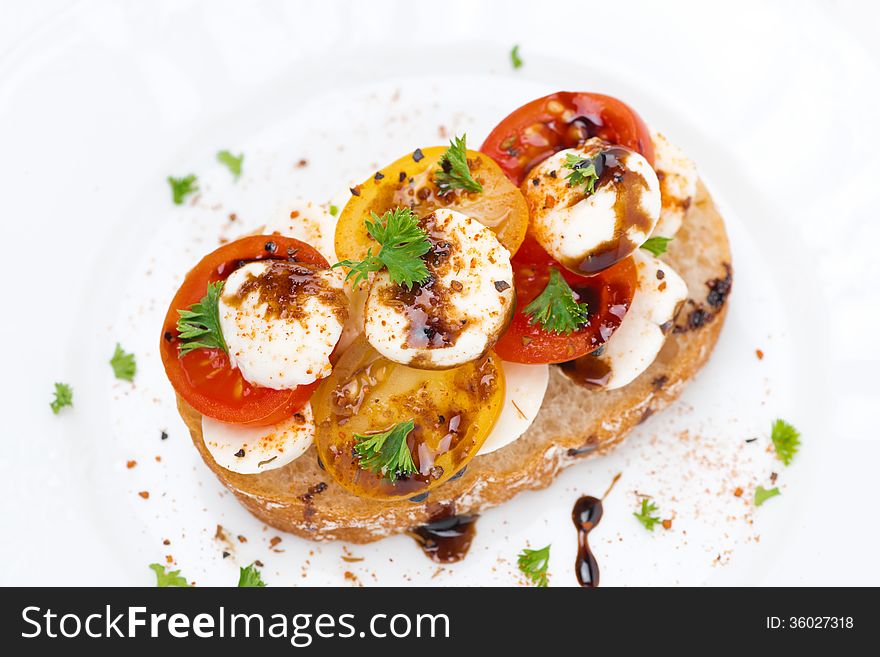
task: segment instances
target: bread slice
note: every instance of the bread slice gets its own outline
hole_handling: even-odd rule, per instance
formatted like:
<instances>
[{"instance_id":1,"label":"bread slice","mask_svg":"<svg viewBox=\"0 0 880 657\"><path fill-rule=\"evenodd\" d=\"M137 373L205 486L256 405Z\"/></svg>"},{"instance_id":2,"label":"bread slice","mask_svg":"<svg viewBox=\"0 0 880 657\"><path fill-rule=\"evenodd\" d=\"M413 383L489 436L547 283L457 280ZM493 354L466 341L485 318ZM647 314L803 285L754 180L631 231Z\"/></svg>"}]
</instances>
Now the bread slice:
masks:
<instances>
[{"instance_id":1,"label":"bread slice","mask_svg":"<svg viewBox=\"0 0 880 657\"><path fill-rule=\"evenodd\" d=\"M681 274L688 284L689 298L676 320L676 324L657 360L631 384L613 391L593 391L571 383L553 366L544 402L532 427L521 438L493 453L472 459L462 477L442 484L422 502L400 501L388 502L359 498L340 487L320 465L314 447L287 466L256 475L240 475L219 467L208 453L203 441L200 415L178 396L178 408L204 461L252 514L275 528L315 540L342 540L358 543L371 542L447 515L471 513L506 502L522 490L547 487L562 468L572 465L586 455L602 453L620 442L629 430L671 402L707 360L717 340L726 312L726 300L731 284L731 256L724 224L702 182L682 227L663 258Z\"/></svg>"}]
</instances>

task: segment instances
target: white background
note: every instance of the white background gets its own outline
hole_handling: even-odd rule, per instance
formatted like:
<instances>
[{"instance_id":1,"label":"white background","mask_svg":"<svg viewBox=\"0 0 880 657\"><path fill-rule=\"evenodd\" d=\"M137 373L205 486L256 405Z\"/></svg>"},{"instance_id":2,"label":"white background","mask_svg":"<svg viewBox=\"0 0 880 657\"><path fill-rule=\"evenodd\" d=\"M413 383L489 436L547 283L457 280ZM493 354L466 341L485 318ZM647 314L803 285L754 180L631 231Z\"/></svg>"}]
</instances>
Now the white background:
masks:
<instances>
[{"instance_id":1,"label":"white background","mask_svg":"<svg viewBox=\"0 0 880 657\"><path fill-rule=\"evenodd\" d=\"M46 406L52 383L84 371L81 358L89 349L71 336L92 335L117 322L122 302L112 296L95 303L95 275L126 277L107 237L117 234L138 198L167 193L163 179L171 167L189 167L196 147L215 143L200 133L233 124L247 94L259 97L280 78L321 74L320 62L351 60L369 83L371 55L379 50L412 59L449 49L449 61L432 56L423 62L431 73L453 61L455 73L466 73L469 53L497 53L497 64L473 63L506 74L509 45L520 42L528 76L544 58L582 64L627 92L632 105L654 109L649 118L686 147L743 225L740 253L764 260L760 263L737 257L737 272L770 271L768 283L798 307L786 315L796 369L802 407L784 409L803 430L805 447L784 496L791 506L778 505L765 516L785 530L764 527L772 545L731 564L723 577L682 577L683 582L782 584L880 584L875 562L880 536L874 483L880 450L876 416L880 359L880 278L872 261L880 238L880 79L876 4L868 2L580 2L569 2L543 14L536 3L446 2L442 11L433 3L49 2L0 3L0 238L4 247L2 349L3 448L0 452L1 582L23 584L150 584L149 573L137 571L117 552L153 539L148 530L120 541L113 533L130 531L110 497L128 494L103 480L96 462L76 455L99 453L106 437L84 430L105 409L87 393L102 383L83 375L74 412L54 418ZM759 332L765 317L741 294L730 335ZM218 55L213 63L192 50L202 29ZM141 114L129 111L141 89L125 82L139 79L150 105ZM220 72L230 88L228 105L220 105L214 85ZM195 555L184 570L204 572L204 582L221 581L210 568L194 564ZM131 549L142 562L157 552L138 546ZM735 402L741 390L729 389L724 397Z\"/></svg>"}]
</instances>

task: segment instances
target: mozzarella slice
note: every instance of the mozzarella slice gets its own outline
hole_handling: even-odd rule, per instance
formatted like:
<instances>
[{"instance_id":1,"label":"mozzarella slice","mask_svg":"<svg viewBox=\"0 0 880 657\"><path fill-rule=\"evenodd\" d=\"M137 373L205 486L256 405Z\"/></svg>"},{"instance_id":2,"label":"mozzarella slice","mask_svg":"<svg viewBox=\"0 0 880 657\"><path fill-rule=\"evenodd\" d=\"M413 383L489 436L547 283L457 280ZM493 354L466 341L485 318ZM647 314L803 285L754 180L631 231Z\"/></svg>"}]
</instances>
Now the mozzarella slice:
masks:
<instances>
[{"instance_id":1,"label":"mozzarella slice","mask_svg":"<svg viewBox=\"0 0 880 657\"><path fill-rule=\"evenodd\" d=\"M228 470L241 474L255 474L284 466L302 455L314 441L315 425L310 404L306 404L300 411L284 422L268 427L246 427L224 423L206 416L202 418L203 442L218 465Z\"/></svg>"},{"instance_id":2,"label":"mozzarella slice","mask_svg":"<svg viewBox=\"0 0 880 657\"><path fill-rule=\"evenodd\" d=\"M227 279L219 303L220 327L228 347L231 366L239 368L243 377L252 384L273 389L289 389L316 381L329 375L332 368L329 357L340 337L347 314L347 301L342 288L342 276L340 272L287 261L260 261L247 264L234 271Z\"/></svg>"},{"instance_id":3,"label":"mozzarella slice","mask_svg":"<svg viewBox=\"0 0 880 657\"><path fill-rule=\"evenodd\" d=\"M646 159L636 152L592 138L579 147L558 152L535 167L521 186L530 208L530 231L545 250L567 268L576 273L591 274L606 268L634 252L650 235L658 221L661 205L660 185L656 174ZM592 193L587 192L584 183L570 184L568 177L574 170L565 166L569 155L584 158L598 159L599 176Z\"/></svg>"},{"instance_id":4,"label":"mozzarella slice","mask_svg":"<svg viewBox=\"0 0 880 657\"><path fill-rule=\"evenodd\" d=\"M513 276L509 253L490 230L477 221L453 210L439 209L419 221L428 234L433 247L424 258L430 274L428 281L409 290L392 282L386 270L378 272L371 281L364 311L366 338L377 351L394 362L425 369L441 369L455 367L479 358L493 346L509 322L514 309Z\"/></svg>"},{"instance_id":5,"label":"mozzarella slice","mask_svg":"<svg viewBox=\"0 0 880 657\"><path fill-rule=\"evenodd\" d=\"M672 326L675 316L688 295L686 283L670 266L642 249L633 254L638 272L638 287L634 295L632 304L619 326L598 356L587 355L561 366L562 371L573 380L593 386L608 389L619 388L629 383L650 366L660 351Z\"/></svg>"},{"instance_id":6,"label":"mozzarella slice","mask_svg":"<svg viewBox=\"0 0 880 657\"><path fill-rule=\"evenodd\" d=\"M671 143L662 135L652 130L651 134L655 151L655 166L660 181L661 205L660 217L652 235L672 238L677 233L696 193L698 176L695 164L676 146Z\"/></svg>"},{"instance_id":7,"label":"mozzarella slice","mask_svg":"<svg viewBox=\"0 0 880 657\"><path fill-rule=\"evenodd\" d=\"M549 366L545 364L537 365L528 365L504 361L502 365L505 378L505 399L503 407L494 427L478 452L477 456L493 452L511 443L524 434L534 421L542 404L549 380Z\"/></svg>"}]
</instances>

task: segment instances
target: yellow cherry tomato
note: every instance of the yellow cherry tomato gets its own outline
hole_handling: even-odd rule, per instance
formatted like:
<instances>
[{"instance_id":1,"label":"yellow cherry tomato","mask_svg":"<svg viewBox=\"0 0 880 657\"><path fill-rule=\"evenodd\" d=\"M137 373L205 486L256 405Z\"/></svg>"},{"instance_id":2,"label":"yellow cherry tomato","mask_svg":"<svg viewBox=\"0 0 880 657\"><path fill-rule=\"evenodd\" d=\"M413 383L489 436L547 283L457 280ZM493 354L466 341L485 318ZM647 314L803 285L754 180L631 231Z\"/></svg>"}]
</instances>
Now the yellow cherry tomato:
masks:
<instances>
[{"instance_id":1,"label":"yellow cherry tomato","mask_svg":"<svg viewBox=\"0 0 880 657\"><path fill-rule=\"evenodd\" d=\"M358 338L344 353L330 376L321 383L311 399L316 425L315 441L319 456L327 470L340 485L359 496L387 500L403 499L422 494L440 485L461 470L477 453L492 429L501 411L505 392L504 377L500 359L493 353L458 368L440 371L417 369L394 363L382 357L362 338ZM414 427L405 440L415 468L415 473L391 476L388 472L376 472L365 466L355 448L360 439L355 437L380 433L411 419Z\"/></svg>"},{"instance_id":2,"label":"yellow cherry tomato","mask_svg":"<svg viewBox=\"0 0 880 657\"><path fill-rule=\"evenodd\" d=\"M505 175L497 164L485 154L467 150L470 173L482 186L482 193L453 190L442 195L434 180L434 174L440 167L439 163L447 148L438 146L422 149L399 159L353 189L353 195L343 210L337 224L335 236L335 249L339 259L363 260L371 246L376 250L374 241L367 232L364 222L373 212L380 216L388 210L399 206L411 207L420 218L441 207L453 209L479 221L493 231L501 243L513 256L524 239L528 225L528 208L522 193Z\"/></svg>"}]
</instances>

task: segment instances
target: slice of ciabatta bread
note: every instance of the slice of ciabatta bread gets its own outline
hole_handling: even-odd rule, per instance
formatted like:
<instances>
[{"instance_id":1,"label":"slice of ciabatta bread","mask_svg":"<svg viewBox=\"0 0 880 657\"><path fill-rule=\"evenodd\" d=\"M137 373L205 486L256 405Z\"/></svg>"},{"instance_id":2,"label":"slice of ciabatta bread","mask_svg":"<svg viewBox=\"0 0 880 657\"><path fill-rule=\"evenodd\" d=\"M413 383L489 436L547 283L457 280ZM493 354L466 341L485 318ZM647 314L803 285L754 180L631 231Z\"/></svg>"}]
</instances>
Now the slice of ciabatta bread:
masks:
<instances>
[{"instance_id":1,"label":"slice of ciabatta bread","mask_svg":"<svg viewBox=\"0 0 880 657\"><path fill-rule=\"evenodd\" d=\"M544 402L533 425L522 437L498 451L472 460L461 478L444 483L421 502L402 501L388 502L360 498L341 488L319 464L314 447L286 466L256 475L240 475L220 467L209 454L202 439L201 416L178 396L178 407L195 444L208 466L252 514L275 528L315 540L342 540L359 543L374 541L430 521L442 515L473 513L505 502L523 490L547 487L561 469L573 464L585 455L600 453L620 442L629 430L671 402L707 360L717 340L726 312L726 300L731 284L731 256L724 224L702 183L680 229L663 258L686 280L690 294L663 349L654 363L634 381L621 389L595 392L572 383L553 366Z\"/></svg>"}]
</instances>

